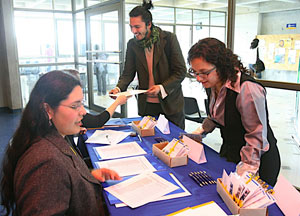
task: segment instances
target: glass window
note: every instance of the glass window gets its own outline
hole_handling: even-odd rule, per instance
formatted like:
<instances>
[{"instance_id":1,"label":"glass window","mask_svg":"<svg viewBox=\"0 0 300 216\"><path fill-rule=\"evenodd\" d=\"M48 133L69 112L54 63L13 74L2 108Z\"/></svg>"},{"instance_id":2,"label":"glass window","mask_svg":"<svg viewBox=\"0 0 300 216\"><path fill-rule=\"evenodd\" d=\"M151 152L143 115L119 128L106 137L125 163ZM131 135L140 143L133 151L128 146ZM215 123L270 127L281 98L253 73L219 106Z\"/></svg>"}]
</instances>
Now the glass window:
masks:
<instances>
[{"instance_id":1,"label":"glass window","mask_svg":"<svg viewBox=\"0 0 300 216\"><path fill-rule=\"evenodd\" d=\"M71 11L72 9L71 0L54 0L54 9L57 10L62 10Z\"/></svg>"},{"instance_id":2,"label":"glass window","mask_svg":"<svg viewBox=\"0 0 300 216\"><path fill-rule=\"evenodd\" d=\"M192 24L192 10L190 9L181 9L177 8L176 11L176 24Z\"/></svg>"},{"instance_id":3,"label":"glass window","mask_svg":"<svg viewBox=\"0 0 300 216\"><path fill-rule=\"evenodd\" d=\"M57 29L57 43L58 51L57 55L58 59L58 62L61 62L74 61L74 48L73 31L72 16L73 15L69 14L56 13L55 16L56 25Z\"/></svg>"},{"instance_id":4,"label":"glass window","mask_svg":"<svg viewBox=\"0 0 300 216\"><path fill-rule=\"evenodd\" d=\"M193 10L193 24L200 25L209 25L209 11Z\"/></svg>"},{"instance_id":5,"label":"glass window","mask_svg":"<svg viewBox=\"0 0 300 216\"><path fill-rule=\"evenodd\" d=\"M37 9L52 9L52 0L35 1L16 0L14 0L14 8L20 8Z\"/></svg>"},{"instance_id":6,"label":"glass window","mask_svg":"<svg viewBox=\"0 0 300 216\"><path fill-rule=\"evenodd\" d=\"M212 37L216 38L225 43L226 43L225 40L225 28L223 27L210 27L210 37Z\"/></svg>"},{"instance_id":7,"label":"glass window","mask_svg":"<svg viewBox=\"0 0 300 216\"><path fill-rule=\"evenodd\" d=\"M84 8L84 0L75 0L75 10L78 10Z\"/></svg>"},{"instance_id":8,"label":"glass window","mask_svg":"<svg viewBox=\"0 0 300 216\"><path fill-rule=\"evenodd\" d=\"M193 28L193 43L191 44L195 44L199 40L204 38L209 37L209 27L195 26Z\"/></svg>"},{"instance_id":9,"label":"glass window","mask_svg":"<svg viewBox=\"0 0 300 216\"><path fill-rule=\"evenodd\" d=\"M225 13L223 12L211 12L211 21L210 25L221 26L225 26L226 20Z\"/></svg>"},{"instance_id":10,"label":"glass window","mask_svg":"<svg viewBox=\"0 0 300 216\"><path fill-rule=\"evenodd\" d=\"M174 32L174 26L170 25L156 25L159 27L163 30L171 32Z\"/></svg>"},{"instance_id":11,"label":"glass window","mask_svg":"<svg viewBox=\"0 0 300 216\"><path fill-rule=\"evenodd\" d=\"M135 4L125 4L125 21L129 23L129 14L132 9L138 5Z\"/></svg>"},{"instance_id":12,"label":"glass window","mask_svg":"<svg viewBox=\"0 0 300 216\"><path fill-rule=\"evenodd\" d=\"M55 62L55 35L53 19L53 13L27 12L15 11L15 26L16 36L18 48L18 53L20 64Z\"/></svg>"},{"instance_id":13,"label":"glass window","mask_svg":"<svg viewBox=\"0 0 300 216\"><path fill-rule=\"evenodd\" d=\"M180 43L180 45L185 62L186 62L188 50L190 49L191 40L190 42L191 34L191 27L189 26L176 26L176 33L178 40Z\"/></svg>"},{"instance_id":14,"label":"glass window","mask_svg":"<svg viewBox=\"0 0 300 216\"><path fill-rule=\"evenodd\" d=\"M84 63L86 62L86 42L85 25L85 19L84 12L80 12L80 13L75 14L76 24L76 30L77 42L78 60L79 62Z\"/></svg>"},{"instance_id":15,"label":"glass window","mask_svg":"<svg viewBox=\"0 0 300 216\"><path fill-rule=\"evenodd\" d=\"M162 7L154 7L151 11L153 19L153 23L174 23L174 8Z\"/></svg>"}]
</instances>

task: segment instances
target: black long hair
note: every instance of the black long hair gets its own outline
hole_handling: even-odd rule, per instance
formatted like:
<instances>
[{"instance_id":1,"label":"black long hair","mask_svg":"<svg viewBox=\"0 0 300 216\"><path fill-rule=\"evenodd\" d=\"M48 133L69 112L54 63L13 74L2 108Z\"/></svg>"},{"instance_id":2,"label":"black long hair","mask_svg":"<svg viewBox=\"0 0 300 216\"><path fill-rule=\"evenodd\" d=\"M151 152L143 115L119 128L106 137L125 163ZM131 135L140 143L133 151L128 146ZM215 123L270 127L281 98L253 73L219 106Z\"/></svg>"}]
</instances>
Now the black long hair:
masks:
<instances>
[{"instance_id":1,"label":"black long hair","mask_svg":"<svg viewBox=\"0 0 300 216\"><path fill-rule=\"evenodd\" d=\"M216 71L219 77L221 82L224 83L229 79L233 88L237 78L236 74L240 71L243 73L249 74L249 71L245 68L237 55L233 53L230 49L226 48L225 44L219 40L215 38L205 38L200 40L189 49L187 60L189 64L193 59L198 58L202 58L207 62L212 64L216 66L217 70Z\"/></svg>"},{"instance_id":2,"label":"black long hair","mask_svg":"<svg viewBox=\"0 0 300 216\"><path fill-rule=\"evenodd\" d=\"M148 2L145 0L143 0L143 4L141 6L137 6L130 11L129 16L132 17L136 17L140 16L142 17L142 21L145 22L146 26L148 26L151 22L152 24L152 15L150 11L149 10L153 8L153 5L151 0Z\"/></svg>"},{"instance_id":3,"label":"black long hair","mask_svg":"<svg viewBox=\"0 0 300 216\"><path fill-rule=\"evenodd\" d=\"M19 159L32 144L52 131L56 130L50 121L44 105L46 103L54 110L57 108L62 100L66 99L73 89L77 86L81 86L79 80L73 76L62 71L51 71L41 77L37 82L30 95L29 101L23 111L20 123L11 140L7 147L2 165L1 182L1 195L2 213L9 215L12 210L13 214L15 209L14 184L13 186L14 178L14 172Z\"/></svg>"}]
</instances>

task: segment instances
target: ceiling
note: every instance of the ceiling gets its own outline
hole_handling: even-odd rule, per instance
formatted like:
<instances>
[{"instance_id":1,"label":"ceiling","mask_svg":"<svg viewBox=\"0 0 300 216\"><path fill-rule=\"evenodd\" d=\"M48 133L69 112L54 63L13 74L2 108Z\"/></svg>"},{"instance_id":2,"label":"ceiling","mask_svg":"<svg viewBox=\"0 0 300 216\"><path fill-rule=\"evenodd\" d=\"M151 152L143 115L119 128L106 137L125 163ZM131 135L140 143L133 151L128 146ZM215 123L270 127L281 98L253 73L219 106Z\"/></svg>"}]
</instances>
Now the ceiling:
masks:
<instances>
[{"instance_id":1,"label":"ceiling","mask_svg":"<svg viewBox=\"0 0 300 216\"><path fill-rule=\"evenodd\" d=\"M262 13L266 13L282 11L300 9L300 0L236 0L236 13L240 14L245 13L250 13L255 12ZM228 0L152 0L154 6L166 6L187 8L200 9L219 11L227 11ZM35 7L38 9L48 9L52 7L52 0L14 0L14 5L17 7L25 7L30 8ZM56 7L57 8L70 10L70 4L71 0L54 0ZM88 4L91 5L106 1L107 0L88 0ZM141 4L142 0L125 0L126 3L130 3ZM83 0L74 0L78 4L82 4Z\"/></svg>"}]
</instances>

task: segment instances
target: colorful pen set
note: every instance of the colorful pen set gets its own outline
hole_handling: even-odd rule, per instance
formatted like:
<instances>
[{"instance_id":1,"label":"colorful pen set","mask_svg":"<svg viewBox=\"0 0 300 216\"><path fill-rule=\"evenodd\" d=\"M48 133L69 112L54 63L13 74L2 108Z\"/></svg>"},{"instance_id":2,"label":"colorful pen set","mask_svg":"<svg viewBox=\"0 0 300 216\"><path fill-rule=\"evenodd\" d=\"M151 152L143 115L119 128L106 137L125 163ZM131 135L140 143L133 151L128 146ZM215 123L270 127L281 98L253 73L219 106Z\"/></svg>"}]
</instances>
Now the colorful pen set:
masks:
<instances>
[{"instance_id":1,"label":"colorful pen set","mask_svg":"<svg viewBox=\"0 0 300 216\"><path fill-rule=\"evenodd\" d=\"M189 175L197 184L201 187L211 184L216 184L216 180L214 180L211 176L206 173L206 171L197 171L193 172L190 172Z\"/></svg>"}]
</instances>

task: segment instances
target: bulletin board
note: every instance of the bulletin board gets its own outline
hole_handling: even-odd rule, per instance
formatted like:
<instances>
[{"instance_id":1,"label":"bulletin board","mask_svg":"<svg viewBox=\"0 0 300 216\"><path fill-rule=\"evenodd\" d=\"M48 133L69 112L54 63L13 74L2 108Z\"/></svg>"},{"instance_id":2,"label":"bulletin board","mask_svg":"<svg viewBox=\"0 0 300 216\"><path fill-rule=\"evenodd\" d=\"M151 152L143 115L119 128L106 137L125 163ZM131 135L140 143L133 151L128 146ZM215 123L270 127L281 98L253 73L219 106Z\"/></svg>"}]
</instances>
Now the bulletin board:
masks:
<instances>
[{"instance_id":1,"label":"bulletin board","mask_svg":"<svg viewBox=\"0 0 300 216\"><path fill-rule=\"evenodd\" d=\"M281 70L292 71L297 71L299 66L300 44L300 34L285 34L281 35L256 35L259 40L259 55L260 59L264 62L267 69Z\"/></svg>"}]
</instances>

